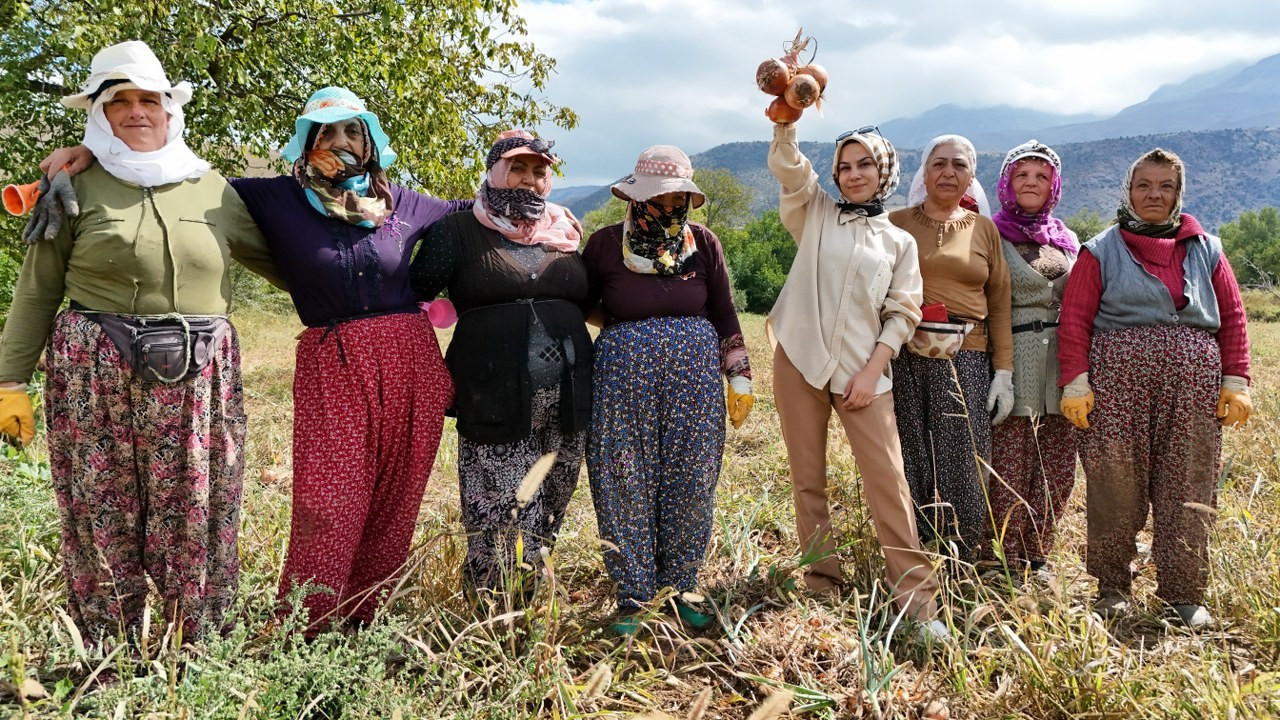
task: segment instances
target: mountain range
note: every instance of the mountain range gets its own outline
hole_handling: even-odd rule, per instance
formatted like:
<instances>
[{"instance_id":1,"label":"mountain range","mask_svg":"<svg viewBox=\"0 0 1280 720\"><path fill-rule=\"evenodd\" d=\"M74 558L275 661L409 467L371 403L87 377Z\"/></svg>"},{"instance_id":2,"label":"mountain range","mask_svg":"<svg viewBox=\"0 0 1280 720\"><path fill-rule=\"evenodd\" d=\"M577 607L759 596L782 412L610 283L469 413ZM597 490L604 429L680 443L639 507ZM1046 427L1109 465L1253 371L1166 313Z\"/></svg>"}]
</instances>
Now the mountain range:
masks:
<instances>
[{"instance_id":1,"label":"mountain range","mask_svg":"<svg viewBox=\"0 0 1280 720\"><path fill-rule=\"evenodd\" d=\"M1032 137L1053 145L1064 161L1064 195L1057 214L1064 218L1085 207L1109 217L1119 202L1121 182L1130 162L1145 150L1158 146L1180 153L1189 168L1185 208L1211 228L1233 219L1243 211L1280 203L1280 53L1250 65L1236 64L1199 74L1183 82L1160 87L1147 98L1109 117L1058 114L1007 106L972 108L943 105L915 117L891 120L879 126L899 149L903 180L891 204L903 204L912 174L920 164L920 150L931 138L944 133L958 133L970 138L979 150L978 176L995 204L995 182L1005 150ZM751 211L758 213L777 207L777 184L766 168L767 141L722 144L691 157L696 168L725 168L755 193ZM568 206L579 218L609 198L608 187L578 186L554 190L550 199ZM802 142L799 147L823 176L827 175L835 144ZM828 176L823 180L829 192L835 192Z\"/></svg>"}]
</instances>

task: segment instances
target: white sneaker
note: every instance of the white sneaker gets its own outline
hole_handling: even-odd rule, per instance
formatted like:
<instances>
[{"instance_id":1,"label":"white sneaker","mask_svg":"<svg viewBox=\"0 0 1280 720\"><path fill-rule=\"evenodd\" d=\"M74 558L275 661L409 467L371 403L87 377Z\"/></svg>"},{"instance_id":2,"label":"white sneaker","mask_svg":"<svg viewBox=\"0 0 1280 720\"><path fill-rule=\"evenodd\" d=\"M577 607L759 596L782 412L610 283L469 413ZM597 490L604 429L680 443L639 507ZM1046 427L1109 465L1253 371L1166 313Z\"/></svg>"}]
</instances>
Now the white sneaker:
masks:
<instances>
[{"instance_id":1,"label":"white sneaker","mask_svg":"<svg viewBox=\"0 0 1280 720\"><path fill-rule=\"evenodd\" d=\"M926 645L950 643L953 638L946 624L938 620L934 619L927 622L918 623L916 627L915 637L918 642Z\"/></svg>"},{"instance_id":2,"label":"white sneaker","mask_svg":"<svg viewBox=\"0 0 1280 720\"><path fill-rule=\"evenodd\" d=\"M1115 590L1102 590L1093 604L1092 611L1104 621L1117 619L1127 614L1129 610L1129 601L1125 595Z\"/></svg>"},{"instance_id":3,"label":"white sneaker","mask_svg":"<svg viewBox=\"0 0 1280 720\"><path fill-rule=\"evenodd\" d=\"M1186 627L1192 630L1200 630L1205 628L1213 623L1213 618L1205 606L1192 604L1186 604L1182 605L1175 605L1174 608L1180 618Z\"/></svg>"}]
</instances>

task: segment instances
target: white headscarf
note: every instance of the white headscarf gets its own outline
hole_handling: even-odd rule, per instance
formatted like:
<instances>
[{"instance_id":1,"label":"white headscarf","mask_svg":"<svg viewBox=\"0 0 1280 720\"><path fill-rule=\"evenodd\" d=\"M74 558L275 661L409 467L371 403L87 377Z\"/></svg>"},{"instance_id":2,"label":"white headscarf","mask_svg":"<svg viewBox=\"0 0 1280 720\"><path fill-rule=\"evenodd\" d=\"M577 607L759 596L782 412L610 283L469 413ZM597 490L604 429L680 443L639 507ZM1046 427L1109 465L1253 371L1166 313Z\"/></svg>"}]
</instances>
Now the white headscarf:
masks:
<instances>
[{"instance_id":1,"label":"white headscarf","mask_svg":"<svg viewBox=\"0 0 1280 720\"><path fill-rule=\"evenodd\" d=\"M88 114L83 144L90 149L105 170L120 180L144 187L154 187L199 178L210 170L210 164L190 151L182 136L185 126L181 104L165 93L160 93L162 105L169 117L166 144L158 150L145 152L131 150L124 141L114 135L105 114L104 105L120 91L139 88L130 81L107 88L94 100Z\"/></svg>"},{"instance_id":2,"label":"white headscarf","mask_svg":"<svg viewBox=\"0 0 1280 720\"><path fill-rule=\"evenodd\" d=\"M925 167L933 150L940 145L953 144L961 148L970 162L971 180L967 192L979 205L979 213L990 218L991 214L990 206L984 191L977 177L977 155L973 144L965 137L953 134L937 136L927 145L922 154L921 163L913 178L908 195L907 206L922 204L927 194L924 184Z\"/></svg>"}]
</instances>

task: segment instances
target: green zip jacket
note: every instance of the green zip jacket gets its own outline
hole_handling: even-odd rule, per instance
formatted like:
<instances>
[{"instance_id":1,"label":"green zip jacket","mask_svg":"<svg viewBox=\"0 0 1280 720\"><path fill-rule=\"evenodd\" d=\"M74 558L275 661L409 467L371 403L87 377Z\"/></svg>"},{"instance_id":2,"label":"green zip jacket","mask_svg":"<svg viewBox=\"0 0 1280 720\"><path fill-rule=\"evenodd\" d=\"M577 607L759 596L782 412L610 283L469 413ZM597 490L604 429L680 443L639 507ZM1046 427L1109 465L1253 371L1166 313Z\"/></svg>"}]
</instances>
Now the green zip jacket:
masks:
<instances>
[{"instance_id":1,"label":"green zip jacket","mask_svg":"<svg viewBox=\"0 0 1280 720\"><path fill-rule=\"evenodd\" d=\"M149 189L125 183L95 164L71 180L82 206L80 216L65 221L55 240L33 243L26 254L0 344L0 381L28 382L64 296L96 311L148 315L176 312L188 315L226 315L231 303L230 263L233 258L280 287L272 258L264 239L237 193L219 173L211 171L200 178Z\"/></svg>"}]
</instances>

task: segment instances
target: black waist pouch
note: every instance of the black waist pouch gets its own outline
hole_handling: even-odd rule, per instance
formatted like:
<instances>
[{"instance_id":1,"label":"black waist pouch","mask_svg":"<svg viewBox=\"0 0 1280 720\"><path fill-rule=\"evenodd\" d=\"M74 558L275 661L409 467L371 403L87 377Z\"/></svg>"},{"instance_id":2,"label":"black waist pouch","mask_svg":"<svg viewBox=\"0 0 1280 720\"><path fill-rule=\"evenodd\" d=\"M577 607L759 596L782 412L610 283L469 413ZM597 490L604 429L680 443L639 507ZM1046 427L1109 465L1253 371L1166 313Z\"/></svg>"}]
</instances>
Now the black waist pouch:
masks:
<instances>
[{"instance_id":1,"label":"black waist pouch","mask_svg":"<svg viewBox=\"0 0 1280 720\"><path fill-rule=\"evenodd\" d=\"M221 316L182 316L176 314L156 317L121 315L83 311L86 317L98 323L136 374L149 381L176 383L196 377L211 361L231 327L229 320Z\"/></svg>"}]
</instances>

